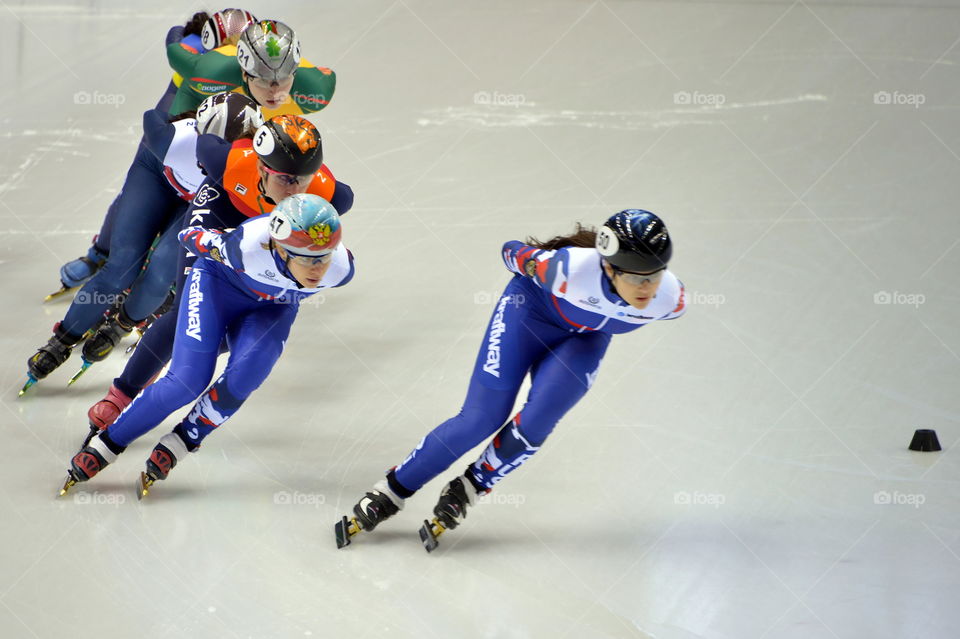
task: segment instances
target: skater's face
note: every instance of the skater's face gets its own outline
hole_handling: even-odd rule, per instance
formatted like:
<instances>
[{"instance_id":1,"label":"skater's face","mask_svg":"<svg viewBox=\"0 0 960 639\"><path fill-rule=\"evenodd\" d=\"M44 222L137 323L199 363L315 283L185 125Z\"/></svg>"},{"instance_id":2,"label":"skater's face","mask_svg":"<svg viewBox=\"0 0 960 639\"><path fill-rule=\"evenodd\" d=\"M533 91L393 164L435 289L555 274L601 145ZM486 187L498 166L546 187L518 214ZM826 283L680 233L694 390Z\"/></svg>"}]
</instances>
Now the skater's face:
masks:
<instances>
[{"instance_id":1,"label":"skater's face","mask_svg":"<svg viewBox=\"0 0 960 639\"><path fill-rule=\"evenodd\" d=\"M320 258L300 258L292 256L281 247L277 246L276 249L281 258L286 261L288 269L300 285L306 288L316 288L325 274L332 262L332 252Z\"/></svg>"},{"instance_id":2,"label":"skater's face","mask_svg":"<svg viewBox=\"0 0 960 639\"><path fill-rule=\"evenodd\" d=\"M269 109L276 109L288 101L290 93L294 80L294 76L292 75L277 81L271 81L244 74L251 97L264 108Z\"/></svg>"},{"instance_id":3,"label":"skater's face","mask_svg":"<svg viewBox=\"0 0 960 639\"><path fill-rule=\"evenodd\" d=\"M279 202L290 195L306 192L314 175L296 176L275 172L258 161L258 166L264 194L275 202Z\"/></svg>"},{"instance_id":4,"label":"skater's face","mask_svg":"<svg viewBox=\"0 0 960 639\"><path fill-rule=\"evenodd\" d=\"M611 280L618 295L631 306L637 309L643 309L647 307L654 297L659 287L664 271L663 269L652 273L636 273L614 269L608 262L604 262L603 267L607 275Z\"/></svg>"}]
</instances>

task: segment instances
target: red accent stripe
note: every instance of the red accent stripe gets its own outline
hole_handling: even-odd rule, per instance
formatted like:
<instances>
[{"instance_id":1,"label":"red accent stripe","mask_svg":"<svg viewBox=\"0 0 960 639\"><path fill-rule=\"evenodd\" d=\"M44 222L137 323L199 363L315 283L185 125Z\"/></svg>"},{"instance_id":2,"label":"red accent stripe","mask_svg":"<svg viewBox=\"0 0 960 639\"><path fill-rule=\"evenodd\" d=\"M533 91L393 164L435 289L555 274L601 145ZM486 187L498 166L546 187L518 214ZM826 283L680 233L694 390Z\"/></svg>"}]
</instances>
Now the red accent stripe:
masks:
<instances>
[{"instance_id":1,"label":"red accent stripe","mask_svg":"<svg viewBox=\"0 0 960 639\"><path fill-rule=\"evenodd\" d=\"M187 201L192 201L194 194L179 184L175 178L171 167L168 166L164 166L164 174L170 184L179 194L181 198Z\"/></svg>"},{"instance_id":2,"label":"red accent stripe","mask_svg":"<svg viewBox=\"0 0 960 639\"><path fill-rule=\"evenodd\" d=\"M496 470L489 464L490 463L485 462L482 465L486 470L492 472Z\"/></svg>"},{"instance_id":3,"label":"red accent stripe","mask_svg":"<svg viewBox=\"0 0 960 639\"><path fill-rule=\"evenodd\" d=\"M210 82L210 83L226 85L235 87L239 85L233 83L227 82L221 80L204 78L197 77L193 77L190 81L201 82Z\"/></svg>"},{"instance_id":4,"label":"red accent stripe","mask_svg":"<svg viewBox=\"0 0 960 639\"><path fill-rule=\"evenodd\" d=\"M680 295L678 304L676 308L671 312L675 313L679 312L683 310L685 306L685 290L682 285L680 288Z\"/></svg>"},{"instance_id":5,"label":"red accent stripe","mask_svg":"<svg viewBox=\"0 0 960 639\"><path fill-rule=\"evenodd\" d=\"M551 299L552 299L557 310L561 317L570 324L576 327L592 331L597 329L589 327L576 323L564 315L560 307L556 296L551 295Z\"/></svg>"}]
</instances>

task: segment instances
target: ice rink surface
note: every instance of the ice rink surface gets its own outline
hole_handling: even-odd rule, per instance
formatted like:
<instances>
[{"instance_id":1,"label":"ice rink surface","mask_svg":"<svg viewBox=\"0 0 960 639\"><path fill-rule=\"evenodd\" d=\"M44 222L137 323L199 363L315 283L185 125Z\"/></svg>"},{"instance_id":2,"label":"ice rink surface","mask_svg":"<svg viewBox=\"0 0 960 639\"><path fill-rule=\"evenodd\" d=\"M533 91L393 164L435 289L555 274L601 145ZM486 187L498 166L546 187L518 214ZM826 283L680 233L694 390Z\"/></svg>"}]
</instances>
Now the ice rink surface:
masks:
<instances>
[{"instance_id":1,"label":"ice rink surface","mask_svg":"<svg viewBox=\"0 0 960 639\"><path fill-rule=\"evenodd\" d=\"M952 2L417 1L251 2L244 7L295 27L307 59L338 72L332 106L311 117L324 136L326 162L357 194L343 237L357 258L357 278L305 307L273 375L238 414L140 504L133 483L153 445L180 414L132 445L114 466L64 499L53 498L87 428L85 413L124 365L119 352L67 389L78 355L18 401L26 360L47 338L68 302L40 303L57 285L59 265L85 251L135 154L142 112L156 102L170 76L162 47L166 29L204 6L174 1L163 7L91 0L73 5L2 0L0 53L0 264L3 286L0 500L0 637L397 637L743 639L947 639L960 627L960 397L960 215L960 4ZM391 465L398 464L428 430L458 411L483 328L508 277L498 254L503 240L563 233L627 207L644 207L663 215L676 242L672 268L687 286L687 316L614 339L593 391L561 422L539 454L506 481L428 556L416 535L444 483L476 457L473 452L418 494L401 514L344 550L336 550L331 526ZM906 449L915 428L936 428L944 451L920 454Z\"/></svg>"}]
</instances>

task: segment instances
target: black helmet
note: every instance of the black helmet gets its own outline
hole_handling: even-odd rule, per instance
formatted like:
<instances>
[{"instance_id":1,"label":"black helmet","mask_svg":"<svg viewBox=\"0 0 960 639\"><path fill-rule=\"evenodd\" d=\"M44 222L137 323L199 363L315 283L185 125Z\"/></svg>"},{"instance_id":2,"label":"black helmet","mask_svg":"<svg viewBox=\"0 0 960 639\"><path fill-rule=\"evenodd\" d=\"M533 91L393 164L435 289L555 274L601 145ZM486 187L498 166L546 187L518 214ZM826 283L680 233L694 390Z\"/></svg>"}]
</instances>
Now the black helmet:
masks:
<instances>
[{"instance_id":1,"label":"black helmet","mask_svg":"<svg viewBox=\"0 0 960 639\"><path fill-rule=\"evenodd\" d=\"M238 93L226 92L213 95L205 99L196 110L197 133L210 133L231 142L241 137L252 133L263 124L263 117L257 104L245 95Z\"/></svg>"},{"instance_id":2,"label":"black helmet","mask_svg":"<svg viewBox=\"0 0 960 639\"><path fill-rule=\"evenodd\" d=\"M312 174L319 170L323 162L322 143L320 133L311 122L297 115L283 115L273 117L256 130L253 140L253 148L263 163L269 168L282 173L297 175L305 175Z\"/></svg>"},{"instance_id":3,"label":"black helmet","mask_svg":"<svg viewBox=\"0 0 960 639\"><path fill-rule=\"evenodd\" d=\"M615 214L606 221L597 234L596 247L601 256L613 266L621 270L643 273L648 273L666 268L672 254L672 242L663 221L656 215L648 211L637 209L628 209Z\"/></svg>"}]
</instances>

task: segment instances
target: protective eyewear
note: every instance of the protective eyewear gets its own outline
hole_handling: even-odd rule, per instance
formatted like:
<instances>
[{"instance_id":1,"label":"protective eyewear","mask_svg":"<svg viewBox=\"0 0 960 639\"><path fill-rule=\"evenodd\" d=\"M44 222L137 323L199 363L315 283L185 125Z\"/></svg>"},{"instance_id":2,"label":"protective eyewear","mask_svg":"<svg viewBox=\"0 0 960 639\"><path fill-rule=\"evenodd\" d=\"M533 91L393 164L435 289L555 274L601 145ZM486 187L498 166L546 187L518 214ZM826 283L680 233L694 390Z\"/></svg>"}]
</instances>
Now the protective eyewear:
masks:
<instances>
[{"instance_id":1,"label":"protective eyewear","mask_svg":"<svg viewBox=\"0 0 960 639\"><path fill-rule=\"evenodd\" d=\"M623 270L611 265L615 273L621 276L626 283L636 286L641 286L650 283L656 283L660 281L665 271L665 268L649 273L640 273Z\"/></svg>"},{"instance_id":2,"label":"protective eyewear","mask_svg":"<svg viewBox=\"0 0 960 639\"><path fill-rule=\"evenodd\" d=\"M294 76L291 75L277 80L272 80L250 76L248 78L248 83L251 85L263 90L270 90L278 87L282 89L288 90L292 87Z\"/></svg>"},{"instance_id":3,"label":"protective eyewear","mask_svg":"<svg viewBox=\"0 0 960 639\"><path fill-rule=\"evenodd\" d=\"M325 264L331 261L333 252L332 251L319 255L298 255L287 250L288 258L289 261L306 267L311 267L320 264Z\"/></svg>"},{"instance_id":4,"label":"protective eyewear","mask_svg":"<svg viewBox=\"0 0 960 639\"><path fill-rule=\"evenodd\" d=\"M306 185L310 183L314 176L313 174L303 175L295 175L281 172L271 169L264 164L263 167L268 174L275 176L283 184L287 186L301 185Z\"/></svg>"}]
</instances>

